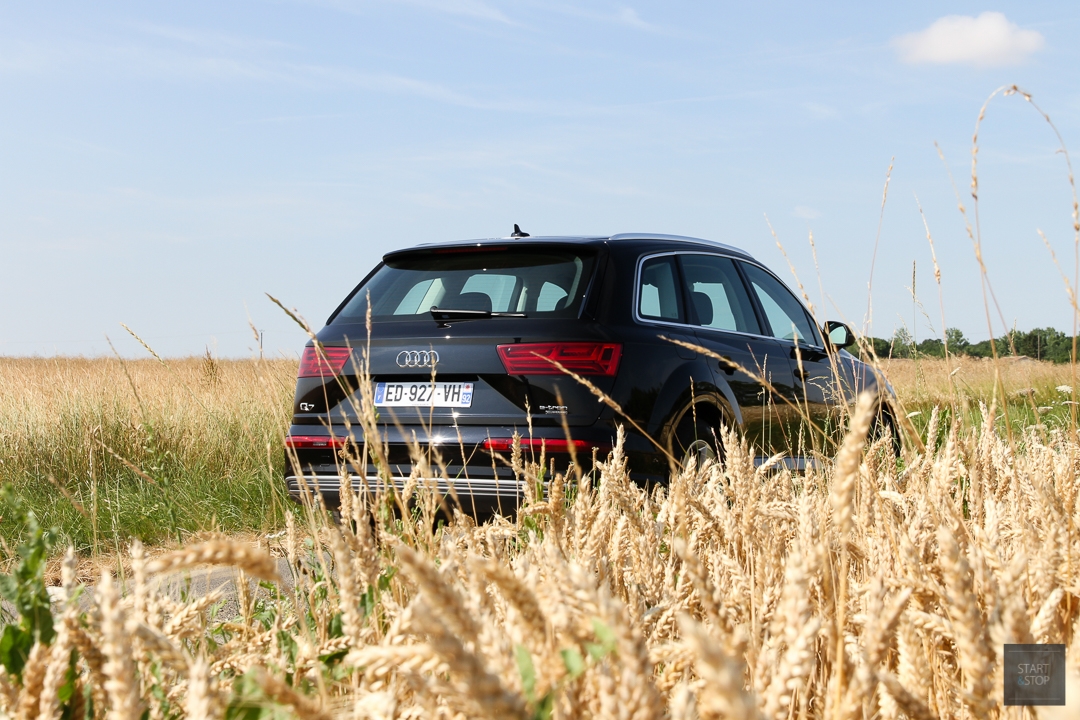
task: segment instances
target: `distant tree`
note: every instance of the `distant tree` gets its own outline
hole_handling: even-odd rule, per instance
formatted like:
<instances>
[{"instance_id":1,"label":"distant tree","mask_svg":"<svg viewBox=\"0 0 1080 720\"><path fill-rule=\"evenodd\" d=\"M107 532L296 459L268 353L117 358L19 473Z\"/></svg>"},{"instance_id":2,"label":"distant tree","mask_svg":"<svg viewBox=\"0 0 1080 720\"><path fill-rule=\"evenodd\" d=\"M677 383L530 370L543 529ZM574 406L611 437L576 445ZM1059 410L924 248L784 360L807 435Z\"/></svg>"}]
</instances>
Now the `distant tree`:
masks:
<instances>
[{"instance_id":1,"label":"distant tree","mask_svg":"<svg viewBox=\"0 0 1080 720\"><path fill-rule=\"evenodd\" d=\"M966 338L961 330L957 328L949 328L946 330L945 337L950 354L963 354L970 345L970 343Z\"/></svg>"},{"instance_id":2,"label":"distant tree","mask_svg":"<svg viewBox=\"0 0 1080 720\"><path fill-rule=\"evenodd\" d=\"M942 340L935 338L931 338L918 343L917 348L918 354L933 357L944 357L945 353L945 348Z\"/></svg>"},{"instance_id":3,"label":"distant tree","mask_svg":"<svg viewBox=\"0 0 1080 720\"><path fill-rule=\"evenodd\" d=\"M875 338L870 338L873 347L874 353L878 358L887 358L889 357L892 345L890 341L882 338Z\"/></svg>"},{"instance_id":4,"label":"distant tree","mask_svg":"<svg viewBox=\"0 0 1080 720\"><path fill-rule=\"evenodd\" d=\"M914 349L914 343L910 333L905 327L900 327L894 333L892 340L891 357L908 358L912 357Z\"/></svg>"},{"instance_id":5,"label":"distant tree","mask_svg":"<svg viewBox=\"0 0 1080 720\"><path fill-rule=\"evenodd\" d=\"M1071 355L1071 338L1063 333L1052 328L1037 328L1027 332L1015 331L1006 336L1010 353L1015 349L1016 355L1023 355L1037 359L1058 362L1068 362Z\"/></svg>"},{"instance_id":6,"label":"distant tree","mask_svg":"<svg viewBox=\"0 0 1080 720\"><path fill-rule=\"evenodd\" d=\"M985 340L975 343L970 343L965 349L965 353L973 357L992 357L992 350L990 340ZM1001 343L997 341L997 348L1000 355L1001 352Z\"/></svg>"},{"instance_id":7,"label":"distant tree","mask_svg":"<svg viewBox=\"0 0 1080 720\"><path fill-rule=\"evenodd\" d=\"M945 335L950 355L965 355L973 357L988 358L993 356L995 349L998 357L1017 355L1057 363L1067 363L1071 361L1073 337L1053 328L1035 328L1030 331L1012 331L994 339L994 349L989 339L973 343L966 338L959 328L948 328ZM909 331L902 327L897 329L891 339L867 337L877 358L910 358L915 356L944 357L945 343L939 339L927 339L915 345Z\"/></svg>"}]
</instances>

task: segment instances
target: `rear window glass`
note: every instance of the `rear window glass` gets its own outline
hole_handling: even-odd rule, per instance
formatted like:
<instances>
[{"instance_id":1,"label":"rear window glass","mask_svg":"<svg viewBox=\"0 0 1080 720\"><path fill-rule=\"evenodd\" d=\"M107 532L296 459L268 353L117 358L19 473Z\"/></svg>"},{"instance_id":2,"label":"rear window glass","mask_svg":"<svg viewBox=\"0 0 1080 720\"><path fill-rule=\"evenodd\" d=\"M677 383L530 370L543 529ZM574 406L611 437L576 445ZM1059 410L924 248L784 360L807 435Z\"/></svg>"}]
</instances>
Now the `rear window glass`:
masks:
<instances>
[{"instance_id":1,"label":"rear window glass","mask_svg":"<svg viewBox=\"0 0 1080 720\"><path fill-rule=\"evenodd\" d=\"M595 262L592 254L556 248L512 248L475 251L471 248L465 252L426 250L393 258L379 269L345 306L333 322L358 322L365 318L370 293L373 321L431 320L430 309L435 306L443 310L480 310L494 312L525 313L527 317L576 318Z\"/></svg>"}]
</instances>

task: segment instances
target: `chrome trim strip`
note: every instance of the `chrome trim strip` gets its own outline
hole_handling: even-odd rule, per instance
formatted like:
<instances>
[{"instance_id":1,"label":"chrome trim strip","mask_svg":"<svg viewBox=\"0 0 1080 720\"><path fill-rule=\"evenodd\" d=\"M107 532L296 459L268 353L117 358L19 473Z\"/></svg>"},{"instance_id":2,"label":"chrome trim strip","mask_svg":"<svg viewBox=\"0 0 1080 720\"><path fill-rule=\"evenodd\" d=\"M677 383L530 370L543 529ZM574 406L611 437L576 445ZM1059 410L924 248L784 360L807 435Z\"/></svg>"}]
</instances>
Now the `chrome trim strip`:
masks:
<instances>
[{"instance_id":1,"label":"chrome trim strip","mask_svg":"<svg viewBox=\"0 0 1080 720\"><path fill-rule=\"evenodd\" d=\"M684 323L653 319L654 318L645 319L639 314L640 304L641 276L643 264L652 259L660 257L675 256L678 254L674 251L665 251L641 256L638 261L636 266L634 279L633 310L633 318L637 324L655 324L671 326L681 328L693 328L694 326ZM679 290L682 294L681 279L680 277Z\"/></svg>"},{"instance_id":2,"label":"chrome trim strip","mask_svg":"<svg viewBox=\"0 0 1080 720\"><path fill-rule=\"evenodd\" d=\"M451 495L451 486L458 495L482 498L511 497L523 497L525 493L526 483L508 479L467 479L449 480L439 477L416 478L416 488L422 488L435 486L438 492L444 495ZM292 475L285 478L290 493L302 493L302 481L311 491L339 491L342 477L338 475L327 475L301 476ZM367 476L349 475L354 491L366 489L372 492L386 491L389 487L380 476ZM396 476L390 479L395 489L401 492L409 480L408 477Z\"/></svg>"},{"instance_id":3,"label":"chrome trim strip","mask_svg":"<svg viewBox=\"0 0 1080 720\"><path fill-rule=\"evenodd\" d=\"M794 456L787 456L777 461L772 467L777 470L786 469L795 472L802 472L811 467L820 470L824 469L824 463L816 457ZM760 455L754 457L754 466L757 468L765 464L769 457Z\"/></svg>"},{"instance_id":4,"label":"chrome trim strip","mask_svg":"<svg viewBox=\"0 0 1080 720\"><path fill-rule=\"evenodd\" d=\"M774 337L759 334L694 325L688 322L683 323L644 317L639 314L640 302L640 278L642 266L646 261L659 257L685 255L702 255L725 258L734 261L739 260L746 261L745 259L718 253L712 253L700 251L693 252L666 251L642 256L638 262L635 273L633 312L633 319L637 324L646 325L659 325L682 329L683 332L695 332L699 330L722 333L767 340L778 340ZM754 260L753 264L767 271L768 270Z\"/></svg>"},{"instance_id":5,"label":"chrome trim strip","mask_svg":"<svg viewBox=\"0 0 1080 720\"><path fill-rule=\"evenodd\" d=\"M786 288L786 284L781 280L769 269L756 260L730 256L720 253L712 253L701 251L666 251L642 256L638 261L635 273L633 311L633 319L637 324L646 325L657 325L668 326L694 332L698 330L776 341L780 343L787 343L794 347L793 341L772 336L694 325L687 322L682 323L643 317L639 314L641 268L645 261L658 257L682 255L702 255L718 257L749 263L769 274ZM811 319L811 326L817 322L793 292L792 295ZM819 351L825 350L824 346L819 347L804 343L807 347ZM752 288L747 288L748 292L752 292Z\"/></svg>"}]
</instances>

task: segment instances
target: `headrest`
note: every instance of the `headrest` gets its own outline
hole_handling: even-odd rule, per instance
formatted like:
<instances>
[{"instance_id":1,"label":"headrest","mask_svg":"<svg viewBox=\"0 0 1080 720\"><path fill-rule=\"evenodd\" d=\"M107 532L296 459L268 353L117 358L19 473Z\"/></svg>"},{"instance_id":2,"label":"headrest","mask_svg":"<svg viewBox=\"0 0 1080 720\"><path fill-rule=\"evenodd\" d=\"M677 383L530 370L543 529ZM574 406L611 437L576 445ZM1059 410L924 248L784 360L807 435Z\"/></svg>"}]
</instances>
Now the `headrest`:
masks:
<instances>
[{"instance_id":1,"label":"headrest","mask_svg":"<svg viewBox=\"0 0 1080 720\"><path fill-rule=\"evenodd\" d=\"M469 310L476 310L490 312L492 311L492 305L490 296L482 292L466 292L460 294L458 298L453 304L452 309Z\"/></svg>"},{"instance_id":2,"label":"headrest","mask_svg":"<svg viewBox=\"0 0 1080 720\"><path fill-rule=\"evenodd\" d=\"M692 293L692 299L700 325L705 326L711 325L713 318L713 305L710 297L705 293L696 291Z\"/></svg>"}]
</instances>

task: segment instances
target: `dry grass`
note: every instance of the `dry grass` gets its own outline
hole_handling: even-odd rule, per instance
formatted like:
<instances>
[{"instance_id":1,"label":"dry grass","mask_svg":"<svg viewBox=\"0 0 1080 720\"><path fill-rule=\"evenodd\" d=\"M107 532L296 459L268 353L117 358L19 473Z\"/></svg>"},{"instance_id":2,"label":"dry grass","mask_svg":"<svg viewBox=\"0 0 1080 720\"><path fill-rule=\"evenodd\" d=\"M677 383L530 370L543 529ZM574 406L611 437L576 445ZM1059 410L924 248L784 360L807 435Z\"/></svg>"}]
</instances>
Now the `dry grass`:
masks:
<instances>
[{"instance_id":1,"label":"dry grass","mask_svg":"<svg viewBox=\"0 0 1080 720\"><path fill-rule=\"evenodd\" d=\"M66 656L41 648L21 677L0 681L0 705L9 713L77 706L128 718L146 708L153 717L221 717L279 709L301 718L538 717L597 718L855 718L1004 717L1002 645L1011 642L1076 642L1080 603L1080 536L1076 531L1080 446L1070 433L1029 431L1018 454L988 416L978 427L946 426L942 446L897 463L887 442L865 446L866 414L858 411L834 466L802 476L753 467L752 457L731 435L725 464L689 469L649 494L628 481L620 449L603 464L596 482L565 481L565 503L533 502L512 522L502 519L477 527L467 517L436 527L429 500L409 519L394 518L360 497L349 503L348 521L336 527L312 507L303 522L290 519L280 547L296 580L294 592L271 582L258 599L243 592L237 618L218 618L197 598L184 603L156 592L153 571L209 560L266 575L266 551L220 540L147 563L136 546L124 598L102 577L90 610L66 610L68 632L54 639L78 648L76 698L57 705L42 694Z\"/></svg>"},{"instance_id":2,"label":"dry grass","mask_svg":"<svg viewBox=\"0 0 1080 720\"><path fill-rule=\"evenodd\" d=\"M1008 357L995 360L960 356L947 360L936 358L881 360L880 367L894 388L902 408L923 440L932 444L940 444L945 439L943 430L955 417L964 429L972 429L983 424L982 404L995 407L996 429L1007 437L1012 447L1018 447L1032 428L1040 432L1043 442L1048 441L1047 431L1069 431L1080 423L1080 408L1076 391L1080 391L1079 379L1073 366L1056 364L1024 357ZM943 416L936 435L930 432L929 424L935 410Z\"/></svg>"},{"instance_id":3,"label":"dry grass","mask_svg":"<svg viewBox=\"0 0 1080 720\"><path fill-rule=\"evenodd\" d=\"M66 539L81 551L99 552L122 546L133 536L158 543L202 530L265 531L282 523L279 481L283 436L291 409L296 371L295 361L230 361L196 358L167 361L63 358L47 359L0 358L0 483L14 486L46 525L62 527ZM9 523L0 525L0 538L10 544L22 529Z\"/></svg>"},{"instance_id":4,"label":"dry grass","mask_svg":"<svg viewBox=\"0 0 1080 720\"><path fill-rule=\"evenodd\" d=\"M961 396L975 402L990 402L998 376L1008 396L1016 397L1032 389L1038 399L1068 399L1069 394L1058 391L1057 387L1073 387L1074 373L1072 366L1040 361L1025 357L1001 359L995 363L992 359L959 356L948 360L933 358L883 360L880 365L905 406L923 408L936 405L950 406Z\"/></svg>"}]
</instances>

